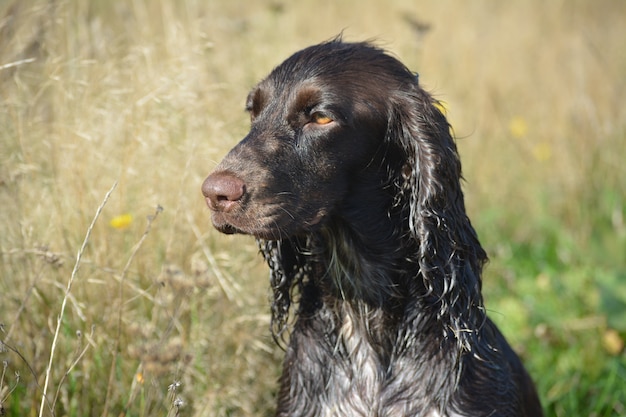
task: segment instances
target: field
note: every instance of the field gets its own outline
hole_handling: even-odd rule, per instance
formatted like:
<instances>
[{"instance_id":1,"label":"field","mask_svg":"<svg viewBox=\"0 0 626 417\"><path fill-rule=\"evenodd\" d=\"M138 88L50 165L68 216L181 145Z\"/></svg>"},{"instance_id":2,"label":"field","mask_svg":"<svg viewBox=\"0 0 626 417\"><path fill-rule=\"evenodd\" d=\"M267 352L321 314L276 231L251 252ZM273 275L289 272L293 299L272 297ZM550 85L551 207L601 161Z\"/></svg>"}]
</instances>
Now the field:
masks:
<instances>
[{"instance_id":1,"label":"field","mask_svg":"<svg viewBox=\"0 0 626 417\"><path fill-rule=\"evenodd\" d=\"M199 188L203 179L247 130L248 118L243 110L246 91L295 50L342 34L346 40L373 39L420 74L420 82L444 103L461 151L469 213L491 260L482 279L487 307L536 380L548 416L626 416L626 1L430 1L388 0L304 1L99 0L87 1L7 0L0 2L0 404L0 416L271 416L282 354L270 337L267 272L251 237L219 235L213 228Z\"/></svg>"}]
</instances>

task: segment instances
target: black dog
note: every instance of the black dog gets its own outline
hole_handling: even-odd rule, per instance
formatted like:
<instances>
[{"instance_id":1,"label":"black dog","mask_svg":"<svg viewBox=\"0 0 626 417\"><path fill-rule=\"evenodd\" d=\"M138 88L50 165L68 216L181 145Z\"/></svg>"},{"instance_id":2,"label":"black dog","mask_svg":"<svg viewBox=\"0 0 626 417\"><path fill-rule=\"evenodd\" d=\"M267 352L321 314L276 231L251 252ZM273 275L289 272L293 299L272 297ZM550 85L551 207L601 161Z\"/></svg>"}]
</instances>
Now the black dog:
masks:
<instances>
[{"instance_id":1,"label":"black dog","mask_svg":"<svg viewBox=\"0 0 626 417\"><path fill-rule=\"evenodd\" d=\"M487 259L465 210L461 184L461 163L447 122L430 95L419 87L417 77L398 61L372 45L335 40L299 51L278 67L249 94L247 106L252 122L251 131L227 156L201 186L212 213L213 225L222 232L255 235L270 267L273 293L272 326L276 338L284 334L293 298L299 297L296 318L290 332L277 406L277 416L542 416L541 406L530 377L495 325L487 318L481 292L481 269Z\"/></svg>"}]
</instances>

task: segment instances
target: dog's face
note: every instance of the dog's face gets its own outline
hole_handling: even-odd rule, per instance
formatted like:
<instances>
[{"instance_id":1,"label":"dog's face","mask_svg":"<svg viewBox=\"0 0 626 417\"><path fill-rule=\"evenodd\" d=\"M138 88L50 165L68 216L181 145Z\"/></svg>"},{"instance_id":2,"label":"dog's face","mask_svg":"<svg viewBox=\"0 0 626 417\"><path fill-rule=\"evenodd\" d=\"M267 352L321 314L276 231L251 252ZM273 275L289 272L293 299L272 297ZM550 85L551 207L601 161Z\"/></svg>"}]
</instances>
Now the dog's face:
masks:
<instances>
[{"instance_id":1,"label":"dog's face","mask_svg":"<svg viewBox=\"0 0 626 417\"><path fill-rule=\"evenodd\" d=\"M340 51L318 51L312 47L293 56L276 69L250 92L246 107L251 117L251 129L247 136L233 149L203 183L202 190L212 214L212 220L215 227L223 233L243 233L269 240L282 239L318 228L350 194L350 188L366 170L383 169L372 165L376 153L380 151L387 127L388 112L385 101L371 91L387 88L384 73L363 80L362 70L372 63L366 53L341 60Z\"/></svg>"}]
</instances>

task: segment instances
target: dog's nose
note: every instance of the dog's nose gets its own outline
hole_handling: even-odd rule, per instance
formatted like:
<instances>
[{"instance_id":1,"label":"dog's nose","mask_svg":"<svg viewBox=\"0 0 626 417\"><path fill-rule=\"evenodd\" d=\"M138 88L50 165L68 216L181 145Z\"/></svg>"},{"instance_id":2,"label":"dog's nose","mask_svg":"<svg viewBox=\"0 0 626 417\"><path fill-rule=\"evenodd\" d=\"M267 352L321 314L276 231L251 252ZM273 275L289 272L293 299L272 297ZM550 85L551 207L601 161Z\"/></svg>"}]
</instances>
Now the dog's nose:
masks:
<instances>
[{"instance_id":1,"label":"dog's nose","mask_svg":"<svg viewBox=\"0 0 626 417\"><path fill-rule=\"evenodd\" d=\"M205 197L208 206L211 210L219 212L229 212L235 207L244 195L246 191L245 183L240 179L231 174L218 172L210 175L206 178L202 185L202 192Z\"/></svg>"}]
</instances>

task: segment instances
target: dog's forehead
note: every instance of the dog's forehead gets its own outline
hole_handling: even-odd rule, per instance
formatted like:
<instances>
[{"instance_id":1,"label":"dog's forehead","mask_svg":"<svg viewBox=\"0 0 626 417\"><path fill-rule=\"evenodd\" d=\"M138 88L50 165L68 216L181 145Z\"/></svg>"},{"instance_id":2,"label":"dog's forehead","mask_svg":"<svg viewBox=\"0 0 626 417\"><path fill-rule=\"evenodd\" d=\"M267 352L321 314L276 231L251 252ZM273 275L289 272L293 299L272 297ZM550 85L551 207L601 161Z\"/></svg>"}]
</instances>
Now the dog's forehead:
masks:
<instances>
[{"instance_id":1,"label":"dog's forehead","mask_svg":"<svg viewBox=\"0 0 626 417\"><path fill-rule=\"evenodd\" d=\"M333 95L333 89L331 84L321 82L320 78L316 77L301 79L293 79L289 80L278 77L273 77L271 73L269 76L254 87L249 94L247 100L247 104L248 108L257 107L257 108L264 107L270 99L276 103L288 108L303 109L313 106L320 103L324 99L329 100Z\"/></svg>"},{"instance_id":2,"label":"dog's forehead","mask_svg":"<svg viewBox=\"0 0 626 417\"><path fill-rule=\"evenodd\" d=\"M313 83L304 83L290 93L290 100L293 107L297 109L304 109L312 106L316 104L323 99L323 92L318 86Z\"/></svg>"}]
</instances>

